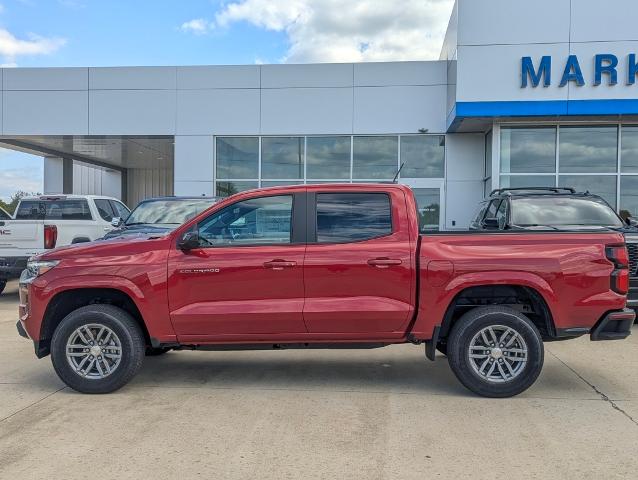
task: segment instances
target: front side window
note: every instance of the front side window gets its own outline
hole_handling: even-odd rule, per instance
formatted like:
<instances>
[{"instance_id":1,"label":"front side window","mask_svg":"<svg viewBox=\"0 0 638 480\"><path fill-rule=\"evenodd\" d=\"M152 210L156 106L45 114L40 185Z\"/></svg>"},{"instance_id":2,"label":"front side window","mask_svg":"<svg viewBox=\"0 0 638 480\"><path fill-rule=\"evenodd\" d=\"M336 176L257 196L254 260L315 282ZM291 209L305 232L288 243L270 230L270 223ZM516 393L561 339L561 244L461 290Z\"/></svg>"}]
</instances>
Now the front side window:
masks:
<instances>
[{"instance_id":1,"label":"front side window","mask_svg":"<svg viewBox=\"0 0 638 480\"><path fill-rule=\"evenodd\" d=\"M112 200L110 202L114 212L115 212L116 216L123 220L127 219L130 213L130 211L125 205L118 201Z\"/></svg>"},{"instance_id":2,"label":"front side window","mask_svg":"<svg viewBox=\"0 0 638 480\"><path fill-rule=\"evenodd\" d=\"M287 195L276 196L255 198L235 203L213 214L198 224L198 231L201 247L236 246L278 244L291 244L292 224L292 215L293 195Z\"/></svg>"},{"instance_id":3,"label":"front side window","mask_svg":"<svg viewBox=\"0 0 638 480\"><path fill-rule=\"evenodd\" d=\"M499 229L504 229L506 224L507 206L507 201L503 200L500 205L496 213L496 218L498 221Z\"/></svg>"},{"instance_id":4,"label":"front side window","mask_svg":"<svg viewBox=\"0 0 638 480\"><path fill-rule=\"evenodd\" d=\"M354 242L388 235L392 233L391 211L390 197L384 193L319 193L317 197L317 243L339 243Z\"/></svg>"},{"instance_id":5,"label":"front side window","mask_svg":"<svg viewBox=\"0 0 638 480\"><path fill-rule=\"evenodd\" d=\"M112 206L107 199L96 199L95 204L99 214L102 219L108 222L112 221L114 213L113 214Z\"/></svg>"}]
</instances>

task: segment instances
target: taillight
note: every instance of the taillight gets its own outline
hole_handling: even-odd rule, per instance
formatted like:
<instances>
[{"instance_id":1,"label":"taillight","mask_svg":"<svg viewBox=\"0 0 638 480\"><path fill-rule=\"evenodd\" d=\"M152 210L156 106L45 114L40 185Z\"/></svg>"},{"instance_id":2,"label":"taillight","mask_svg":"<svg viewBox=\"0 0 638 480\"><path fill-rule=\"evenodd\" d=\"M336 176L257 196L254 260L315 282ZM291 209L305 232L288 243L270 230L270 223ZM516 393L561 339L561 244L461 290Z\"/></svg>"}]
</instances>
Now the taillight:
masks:
<instances>
[{"instance_id":1,"label":"taillight","mask_svg":"<svg viewBox=\"0 0 638 480\"><path fill-rule=\"evenodd\" d=\"M44 249L51 249L55 248L57 240L57 227L54 225L44 225Z\"/></svg>"},{"instance_id":2,"label":"taillight","mask_svg":"<svg viewBox=\"0 0 638 480\"><path fill-rule=\"evenodd\" d=\"M614 265L614 269L611 274L611 289L617 293L625 295L629 289L629 258L626 246L624 245L616 245L606 247L606 256Z\"/></svg>"}]
</instances>

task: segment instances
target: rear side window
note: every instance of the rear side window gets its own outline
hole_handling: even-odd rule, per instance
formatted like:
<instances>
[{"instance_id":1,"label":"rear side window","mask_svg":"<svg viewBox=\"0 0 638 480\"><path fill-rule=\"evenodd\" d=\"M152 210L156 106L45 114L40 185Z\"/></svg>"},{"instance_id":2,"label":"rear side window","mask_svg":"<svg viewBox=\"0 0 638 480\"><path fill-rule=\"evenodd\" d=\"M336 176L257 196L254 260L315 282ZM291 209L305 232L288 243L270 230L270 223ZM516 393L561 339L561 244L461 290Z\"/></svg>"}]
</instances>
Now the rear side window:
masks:
<instances>
[{"instance_id":1,"label":"rear side window","mask_svg":"<svg viewBox=\"0 0 638 480\"><path fill-rule=\"evenodd\" d=\"M388 235L392 233L391 209L390 197L384 193L319 193L317 197L317 243L339 243L354 242Z\"/></svg>"},{"instance_id":2,"label":"rear side window","mask_svg":"<svg viewBox=\"0 0 638 480\"><path fill-rule=\"evenodd\" d=\"M496 218L496 214L500 203L501 201L500 199L496 199L491 201L487 210L487 212L484 218Z\"/></svg>"},{"instance_id":3,"label":"rear side window","mask_svg":"<svg viewBox=\"0 0 638 480\"><path fill-rule=\"evenodd\" d=\"M482 202L477 209L476 213L474 214L473 219L470 225L471 228L479 228L483 219L483 217L487 208L488 203L486 202Z\"/></svg>"},{"instance_id":4,"label":"rear side window","mask_svg":"<svg viewBox=\"0 0 638 480\"><path fill-rule=\"evenodd\" d=\"M88 203L86 199L71 199L67 200L37 201L22 201L16 214L16 219L59 220L93 220L90 212Z\"/></svg>"},{"instance_id":5,"label":"rear side window","mask_svg":"<svg viewBox=\"0 0 638 480\"><path fill-rule=\"evenodd\" d=\"M87 199L70 199L68 200L57 200L44 202L46 209L45 220L92 220L92 218Z\"/></svg>"},{"instance_id":6,"label":"rear side window","mask_svg":"<svg viewBox=\"0 0 638 480\"><path fill-rule=\"evenodd\" d=\"M96 199L95 204L97 208L99 214L102 219L109 222L113 219L113 212L111 204L109 200L103 199Z\"/></svg>"}]
</instances>

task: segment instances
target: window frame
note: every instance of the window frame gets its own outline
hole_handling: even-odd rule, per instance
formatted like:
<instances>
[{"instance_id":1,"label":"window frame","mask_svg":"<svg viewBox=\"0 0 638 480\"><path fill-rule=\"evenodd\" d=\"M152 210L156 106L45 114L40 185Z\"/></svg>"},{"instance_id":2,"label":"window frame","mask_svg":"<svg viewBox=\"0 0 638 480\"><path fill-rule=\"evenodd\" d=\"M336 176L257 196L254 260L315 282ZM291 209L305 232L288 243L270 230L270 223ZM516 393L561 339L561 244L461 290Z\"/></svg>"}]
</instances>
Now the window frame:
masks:
<instances>
[{"instance_id":1,"label":"window frame","mask_svg":"<svg viewBox=\"0 0 638 480\"><path fill-rule=\"evenodd\" d=\"M374 191L332 190L324 190L317 192L308 192L307 197L307 243L310 245L340 245L360 243L393 236L396 232L395 218L393 212L393 208L392 195L387 192ZM343 242L319 242L317 238L317 194L368 194L383 195L388 198L390 209L390 221L391 231L388 233L362 239Z\"/></svg>"},{"instance_id":2,"label":"window frame","mask_svg":"<svg viewBox=\"0 0 638 480\"><path fill-rule=\"evenodd\" d=\"M276 246L283 247L296 246L306 244L306 233L305 222L303 214L306 210L306 204L307 200L305 192L294 192L290 193L273 193L266 195L257 195L239 199L211 213L201 220L196 222L183 232L196 231L199 235L199 224L233 206L246 201L265 198L278 197L292 197L291 208L290 243L275 243L267 242L248 244L200 245L196 249L209 249L266 247L271 247Z\"/></svg>"}]
</instances>

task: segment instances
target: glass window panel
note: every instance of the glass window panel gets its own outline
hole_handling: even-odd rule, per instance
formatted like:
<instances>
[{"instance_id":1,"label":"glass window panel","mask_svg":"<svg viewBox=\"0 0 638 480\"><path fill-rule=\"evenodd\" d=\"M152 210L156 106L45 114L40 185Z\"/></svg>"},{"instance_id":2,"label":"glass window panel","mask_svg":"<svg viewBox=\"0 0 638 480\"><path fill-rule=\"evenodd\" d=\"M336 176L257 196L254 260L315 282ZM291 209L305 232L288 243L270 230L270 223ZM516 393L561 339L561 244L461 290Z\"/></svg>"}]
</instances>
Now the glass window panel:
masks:
<instances>
[{"instance_id":1,"label":"glass window panel","mask_svg":"<svg viewBox=\"0 0 638 480\"><path fill-rule=\"evenodd\" d=\"M622 176L620 182L620 205L619 212L621 217L626 220L630 216L633 218L638 219L638 176Z\"/></svg>"},{"instance_id":2,"label":"glass window panel","mask_svg":"<svg viewBox=\"0 0 638 480\"><path fill-rule=\"evenodd\" d=\"M638 126L622 126L621 145L621 168L622 172L629 172L638 173Z\"/></svg>"},{"instance_id":3,"label":"glass window panel","mask_svg":"<svg viewBox=\"0 0 638 480\"><path fill-rule=\"evenodd\" d=\"M431 230L439 230L440 220L440 190L437 188L414 188L412 190L416 200L420 231Z\"/></svg>"},{"instance_id":4,"label":"glass window panel","mask_svg":"<svg viewBox=\"0 0 638 480\"><path fill-rule=\"evenodd\" d=\"M508 175L501 175L500 180L500 188L514 188L537 187L555 187L556 185L555 175L543 175L539 176L531 175L512 176Z\"/></svg>"},{"instance_id":5,"label":"glass window panel","mask_svg":"<svg viewBox=\"0 0 638 480\"><path fill-rule=\"evenodd\" d=\"M390 200L388 194L378 193L318 193L317 198L317 243L339 243L359 241L391 234L392 230Z\"/></svg>"},{"instance_id":6,"label":"glass window panel","mask_svg":"<svg viewBox=\"0 0 638 480\"><path fill-rule=\"evenodd\" d=\"M560 128L559 155L560 172L590 173L601 172L615 172L617 168L617 126L603 126L577 127L567 126Z\"/></svg>"},{"instance_id":7,"label":"glass window panel","mask_svg":"<svg viewBox=\"0 0 638 480\"><path fill-rule=\"evenodd\" d=\"M401 173L401 178L443 178L445 165L445 137L434 135L410 135L401 137L400 156L400 163L404 164Z\"/></svg>"},{"instance_id":8,"label":"glass window panel","mask_svg":"<svg viewBox=\"0 0 638 480\"><path fill-rule=\"evenodd\" d=\"M114 212L113 212L111 204L108 199L95 199L95 205L101 218L106 221L111 222L113 218Z\"/></svg>"},{"instance_id":9,"label":"glass window panel","mask_svg":"<svg viewBox=\"0 0 638 480\"><path fill-rule=\"evenodd\" d=\"M306 155L307 163L307 178L312 179L350 179L350 162L351 138L346 136L338 137L307 137L306 141L307 149Z\"/></svg>"},{"instance_id":10,"label":"glass window panel","mask_svg":"<svg viewBox=\"0 0 638 480\"><path fill-rule=\"evenodd\" d=\"M354 137L353 150L353 178L364 179L381 179L391 181L396 174L398 167L398 137L364 136Z\"/></svg>"},{"instance_id":11,"label":"glass window panel","mask_svg":"<svg viewBox=\"0 0 638 480\"><path fill-rule=\"evenodd\" d=\"M224 179L258 179L259 137L218 137L216 140L216 164L217 178Z\"/></svg>"},{"instance_id":12,"label":"glass window panel","mask_svg":"<svg viewBox=\"0 0 638 480\"><path fill-rule=\"evenodd\" d=\"M198 224L198 229L201 246L247 245L278 244L291 243L292 195L276 196L255 198L235 203L213 214Z\"/></svg>"},{"instance_id":13,"label":"glass window panel","mask_svg":"<svg viewBox=\"0 0 638 480\"><path fill-rule=\"evenodd\" d=\"M604 199L614 208L616 208L616 186L617 176L613 175L596 176L572 175L560 175L558 186L563 187L572 187L578 192L589 192L600 196Z\"/></svg>"},{"instance_id":14,"label":"glass window panel","mask_svg":"<svg viewBox=\"0 0 638 480\"><path fill-rule=\"evenodd\" d=\"M501 146L500 150L501 162L501 173L543 173L555 172L556 154L556 127L532 128L512 128L501 128Z\"/></svg>"},{"instance_id":15,"label":"glass window panel","mask_svg":"<svg viewBox=\"0 0 638 480\"><path fill-rule=\"evenodd\" d=\"M263 137L261 150L262 160L262 178L277 179L302 179L304 176L304 169L303 165L304 155L304 141L303 137ZM238 178L236 177L227 177L230 178Z\"/></svg>"},{"instance_id":16,"label":"glass window panel","mask_svg":"<svg viewBox=\"0 0 638 480\"><path fill-rule=\"evenodd\" d=\"M303 184L303 180L299 180L295 181L262 181L261 184L262 187L289 186Z\"/></svg>"},{"instance_id":17,"label":"glass window panel","mask_svg":"<svg viewBox=\"0 0 638 480\"><path fill-rule=\"evenodd\" d=\"M217 197L226 197L246 190L253 189L258 187L258 181L248 182L235 182L221 181L216 183L216 187Z\"/></svg>"}]
</instances>

